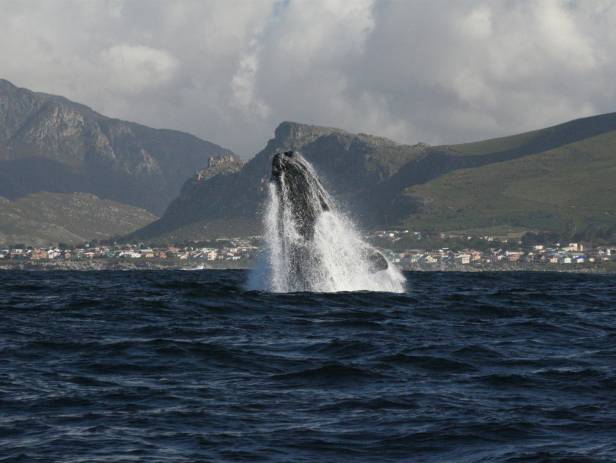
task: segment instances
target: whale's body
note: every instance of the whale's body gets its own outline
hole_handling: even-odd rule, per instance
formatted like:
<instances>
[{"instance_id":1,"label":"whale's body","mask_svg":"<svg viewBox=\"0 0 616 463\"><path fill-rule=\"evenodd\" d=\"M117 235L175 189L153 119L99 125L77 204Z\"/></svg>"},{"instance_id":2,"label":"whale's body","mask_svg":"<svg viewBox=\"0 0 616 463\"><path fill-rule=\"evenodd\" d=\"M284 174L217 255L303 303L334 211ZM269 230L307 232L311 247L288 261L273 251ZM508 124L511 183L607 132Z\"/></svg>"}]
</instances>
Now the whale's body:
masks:
<instances>
[{"instance_id":1,"label":"whale's body","mask_svg":"<svg viewBox=\"0 0 616 463\"><path fill-rule=\"evenodd\" d=\"M309 280L312 276L306 274L318 269L318 258L312 245L317 224L322 215L335 209L335 205L310 165L299 153L292 151L275 154L272 161L272 171L271 180L274 184L277 191L280 203L278 209L278 232L286 246L285 252L289 254L293 273L302 281ZM358 251L368 265L371 272L381 271L388 268L387 260L378 251L363 243ZM289 234L288 226L293 226L292 233L299 235L300 240L284 240L285 236Z\"/></svg>"},{"instance_id":2,"label":"whale's body","mask_svg":"<svg viewBox=\"0 0 616 463\"><path fill-rule=\"evenodd\" d=\"M310 167L298 153L291 151L277 153L272 160L272 175L271 179L275 186L283 203L278 213L283 213L286 208L291 215L297 232L306 240L312 240L314 233L315 224L321 214L332 209L333 205L331 199Z\"/></svg>"},{"instance_id":3,"label":"whale's body","mask_svg":"<svg viewBox=\"0 0 616 463\"><path fill-rule=\"evenodd\" d=\"M275 154L272 159L271 176L268 186L268 197L263 217L264 233L264 246L257 263L250 275L247 287L275 292L327 292L350 291L380 291L401 292L405 291L405 278L395 266L389 265L384 256L363 240L350 219L337 208L335 203L321 183L310 163L297 152L289 151Z\"/></svg>"}]
</instances>

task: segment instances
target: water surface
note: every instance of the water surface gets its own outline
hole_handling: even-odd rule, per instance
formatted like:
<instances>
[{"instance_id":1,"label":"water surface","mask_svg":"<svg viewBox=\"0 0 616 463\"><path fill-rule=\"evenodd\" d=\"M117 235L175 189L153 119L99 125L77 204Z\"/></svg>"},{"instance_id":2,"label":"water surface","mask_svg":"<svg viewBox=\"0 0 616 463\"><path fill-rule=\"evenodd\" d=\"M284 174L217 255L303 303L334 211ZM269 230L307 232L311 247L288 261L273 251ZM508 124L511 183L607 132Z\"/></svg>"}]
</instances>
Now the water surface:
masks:
<instances>
[{"instance_id":1,"label":"water surface","mask_svg":"<svg viewBox=\"0 0 616 463\"><path fill-rule=\"evenodd\" d=\"M0 461L110 461L252 461L573 462L613 462L616 458L616 292L613 276L536 273L409 273L408 293L274 294L244 291L245 271L137 271L133 272L0 272Z\"/></svg>"}]
</instances>

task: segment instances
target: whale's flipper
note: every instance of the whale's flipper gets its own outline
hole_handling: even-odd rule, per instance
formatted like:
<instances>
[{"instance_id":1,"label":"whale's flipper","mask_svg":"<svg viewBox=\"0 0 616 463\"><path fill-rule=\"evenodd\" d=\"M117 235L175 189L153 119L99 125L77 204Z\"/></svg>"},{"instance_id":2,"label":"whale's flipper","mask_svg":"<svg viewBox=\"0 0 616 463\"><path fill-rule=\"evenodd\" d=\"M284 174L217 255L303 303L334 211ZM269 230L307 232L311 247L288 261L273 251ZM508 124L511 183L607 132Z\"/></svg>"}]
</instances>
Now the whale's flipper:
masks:
<instances>
[{"instance_id":1,"label":"whale's flipper","mask_svg":"<svg viewBox=\"0 0 616 463\"><path fill-rule=\"evenodd\" d=\"M367 260L370 264L370 271L375 272L386 270L389 266L387 261L383 255L379 252L373 249L367 249L365 251Z\"/></svg>"}]
</instances>

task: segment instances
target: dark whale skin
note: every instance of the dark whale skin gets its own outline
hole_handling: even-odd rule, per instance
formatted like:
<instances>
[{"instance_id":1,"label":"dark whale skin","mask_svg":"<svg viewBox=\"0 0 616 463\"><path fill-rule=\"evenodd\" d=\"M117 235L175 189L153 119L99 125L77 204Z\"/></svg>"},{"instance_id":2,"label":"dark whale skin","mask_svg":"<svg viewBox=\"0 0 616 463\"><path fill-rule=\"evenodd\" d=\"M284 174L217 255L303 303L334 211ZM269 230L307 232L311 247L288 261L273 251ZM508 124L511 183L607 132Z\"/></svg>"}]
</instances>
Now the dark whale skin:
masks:
<instances>
[{"instance_id":1,"label":"dark whale skin","mask_svg":"<svg viewBox=\"0 0 616 463\"><path fill-rule=\"evenodd\" d=\"M292 150L287 152L276 153L272 159L272 167L271 180L275 185L279 195L286 194L286 200L290 207L298 232L306 242L313 240L315 224L320 214L333 208L323 188L303 162L302 156ZM388 262L381 253L368 247L362 250L373 272L388 269ZM301 265L303 250L299 249L293 251L297 266Z\"/></svg>"},{"instance_id":2,"label":"dark whale skin","mask_svg":"<svg viewBox=\"0 0 616 463\"><path fill-rule=\"evenodd\" d=\"M300 157L293 150L282 153L277 153L272 160L272 180L280 193L282 189L283 175L286 186L286 199L291 206L291 210L299 232L306 241L311 240L314 234L314 226L320 214L331 209L323 189L313 177L307 166L303 164ZM318 200L315 204L310 194L311 190L315 192Z\"/></svg>"}]
</instances>

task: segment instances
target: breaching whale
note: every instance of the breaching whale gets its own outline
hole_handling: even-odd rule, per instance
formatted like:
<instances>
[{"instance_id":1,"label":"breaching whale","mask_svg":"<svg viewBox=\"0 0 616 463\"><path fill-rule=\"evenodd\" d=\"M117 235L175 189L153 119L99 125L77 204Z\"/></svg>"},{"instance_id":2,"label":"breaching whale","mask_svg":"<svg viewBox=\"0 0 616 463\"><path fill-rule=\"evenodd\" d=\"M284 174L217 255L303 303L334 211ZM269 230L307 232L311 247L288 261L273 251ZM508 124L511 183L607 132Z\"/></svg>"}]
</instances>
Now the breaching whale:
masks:
<instances>
[{"instance_id":1,"label":"breaching whale","mask_svg":"<svg viewBox=\"0 0 616 463\"><path fill-rule=\"evenodd\" d=\"M291 292L387 291L392 292L404 292L406 280L399 270L389 263L383 255L363 240L352 221L338 209L335 202L324 188L311 164L299 152L287 151L275 154L271 159L271 176L267 186L268 194L263 213L264 247L246 285L250 288L284 293Z\"/></svg>"},{"instance_id":2,"label":"breaching whale","mask_svg":"<svg viewBox=\"0 0 616 463\"><path fill-rule=\"evenodd\" d=\"M304 266L313 266L316 256L310 252L316 224L322 214L336 208L329 195L322 185L309 163L298 153L293 150L280 153L276 153L272 160L272 167L271 180L274 184L281 202L278 212L279 216L279 231L283 236L287 231L283 228L290 225L294 226L294 231L300 235L304 242L290 251L294 260L294 266L298 272L305 272ZM382 254L368 245L363 245L359 251L368 263L372 272L388 269L388 263ZM284 216L285 212L290 216L291 220Z\"/></svg>"}]
</instances>

